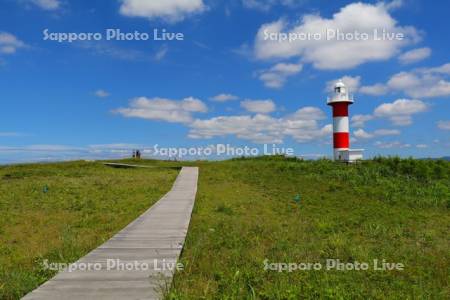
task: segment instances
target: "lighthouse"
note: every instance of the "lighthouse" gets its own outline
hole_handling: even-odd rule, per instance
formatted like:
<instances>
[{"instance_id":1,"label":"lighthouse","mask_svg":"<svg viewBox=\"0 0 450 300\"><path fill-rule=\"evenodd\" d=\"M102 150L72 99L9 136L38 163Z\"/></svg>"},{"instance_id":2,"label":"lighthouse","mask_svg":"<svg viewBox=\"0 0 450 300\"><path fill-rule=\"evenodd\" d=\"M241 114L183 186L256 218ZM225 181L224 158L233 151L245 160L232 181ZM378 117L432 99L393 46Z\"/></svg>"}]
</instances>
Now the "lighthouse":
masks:
<instances>
[{"instance_id":1,"label":"lighthouse","mask_svg":"<svg viewBox=\"0 0 450 300\"><path fill-rule=\"evenodd\" d=\"M350 162L355 162L363 158L363 149L350 149L349 106L354 103L353 97L351 97L345 84L340 79L334 86L333 94L328 99L326 103L332 107L333 115L333 156L335 161Z\"/></svg>"}]
</instances>

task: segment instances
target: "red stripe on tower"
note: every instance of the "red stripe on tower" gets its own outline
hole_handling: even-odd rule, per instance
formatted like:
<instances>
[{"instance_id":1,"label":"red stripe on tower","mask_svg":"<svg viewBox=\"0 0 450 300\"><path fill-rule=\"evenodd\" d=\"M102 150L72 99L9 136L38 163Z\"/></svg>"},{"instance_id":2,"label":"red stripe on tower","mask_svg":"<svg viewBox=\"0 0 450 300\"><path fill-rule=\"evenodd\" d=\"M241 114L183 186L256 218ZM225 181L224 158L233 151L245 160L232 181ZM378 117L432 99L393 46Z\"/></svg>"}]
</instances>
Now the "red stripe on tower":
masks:
<instances>
[{"instance_id":1,"label":"red stripe on tower","mask_svg":"<svg viewBox=\"0 0 450 300\"><path fill-rule=\"evenodd\" d=\"M334 133L333 134L333 141L334 149L348 149L350 146L350 142L349 133L347 132L336 132Z\"/></svg>"},{"instance_id":2,"label":"red stripe on tower","mask_svg":"<svg viewBox=\"0 0 450 300\"><path fill-rule=\"evenodd\" d=\"M343 102L339 102L332 104L333 108L333 117L348 117L349 113L348 114L348 109L349 103Z\"/></svg>"}]
</instances>

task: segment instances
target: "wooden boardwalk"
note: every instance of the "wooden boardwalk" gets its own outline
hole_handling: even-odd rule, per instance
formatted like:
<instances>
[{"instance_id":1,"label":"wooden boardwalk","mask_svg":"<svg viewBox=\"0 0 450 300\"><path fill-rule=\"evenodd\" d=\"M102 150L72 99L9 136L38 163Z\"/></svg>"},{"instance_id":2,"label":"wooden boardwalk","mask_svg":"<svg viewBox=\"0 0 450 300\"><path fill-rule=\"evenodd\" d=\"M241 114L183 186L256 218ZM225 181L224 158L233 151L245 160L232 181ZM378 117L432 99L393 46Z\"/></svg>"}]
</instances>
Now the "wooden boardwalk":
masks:
<instances>
[{"instance_id":1,"label":"wooden boardwalk","mask_svg":"<svg viewBox=\"0 0 450 300\"><path fill-rule=\"evenodd\" d=\"M63 271L27 295L22 299L59 299L158 299L162 299L162 292L170 287L174 271L173 266L177 261L180 255L188 229L197 189L198 167L183 167L171 190L147 211L106 242L76 262L74 267L90 269L86 270Z\"/></svg>"}]
</instances>

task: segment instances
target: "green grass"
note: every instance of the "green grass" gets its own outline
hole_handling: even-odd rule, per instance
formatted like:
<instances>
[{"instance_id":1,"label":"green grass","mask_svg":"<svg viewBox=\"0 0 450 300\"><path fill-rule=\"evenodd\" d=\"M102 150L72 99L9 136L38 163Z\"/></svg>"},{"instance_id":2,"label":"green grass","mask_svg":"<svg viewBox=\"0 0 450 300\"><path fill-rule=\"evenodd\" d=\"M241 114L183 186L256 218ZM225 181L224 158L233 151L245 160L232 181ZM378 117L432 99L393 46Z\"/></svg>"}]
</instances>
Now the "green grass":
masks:
<instances>
[{"instance_id":1,"label":"green grass","mask_svg":"<svg viewBox=\"0 0 450 300\"><path fill-rule=\"evenodd\" d=\"M379 158L359 164L349 166L325 160L307 161L278 157L183 163L200 167L199 189L187 238L181 259L186 269L176 274L172 287L167 293L166 299L447 299L450 294L449 279L450 257L450 163L442 161L424 161ZM0 167L0 298L15 299L52 275L42 270L38 263L44 258L60 262L73 261L101 243L136 217L169 189L177 170L157 167L178 167L181 162L140 161L158 168L150 169L110 169L95 163L72 163ZM405 264L404 271L340 271L332 270L281 272L263 270L266 258L269 262L292 263L325 263L325 259L338 259L342 262L370 262L376 259ZM49 186L48 193L42 192L45 185ZM299 204L293 199L300 194Z\"/></svg>"},{"instance_id":2,"label":"green grass","mask_svg":"<svg viewBox=\"0 0 450 300\"><path fill-rule=\"evenodd\" d=\"M108 239L147 209L169 190L177 174L177 170L157 168L153 169L115 169L106 167L99 163L85 162L72 162L68 163L23 165L0 167L0 299L17 299L53 276L54 272L43 269L43 259L62 263L73 262Z\"/></svg>"},{"instance_id":3,"label":"green grass","mask_svg":"<svg viewBox=\"0 0 450 300\"><path fill-rule=\"evenodd\" d=\"M177 274L167 299L446 299L450 294L449 280L450 254L449 236L450 228L450 163L442 162L390 159L379 159L361 164L348 166L328 161L301 161L276 158L240 159L231 161L200 164L199 190L187 240L181 259L187 269ZM405 271L337 271L333 270L281 272L263 270L266 258L269 262L294 263L325 263L326 259L338 259L342 262L372 262L376 259L405 264ZM301 197L299 205L293 199L298 193Z\"/></svg>"}]
</instances>

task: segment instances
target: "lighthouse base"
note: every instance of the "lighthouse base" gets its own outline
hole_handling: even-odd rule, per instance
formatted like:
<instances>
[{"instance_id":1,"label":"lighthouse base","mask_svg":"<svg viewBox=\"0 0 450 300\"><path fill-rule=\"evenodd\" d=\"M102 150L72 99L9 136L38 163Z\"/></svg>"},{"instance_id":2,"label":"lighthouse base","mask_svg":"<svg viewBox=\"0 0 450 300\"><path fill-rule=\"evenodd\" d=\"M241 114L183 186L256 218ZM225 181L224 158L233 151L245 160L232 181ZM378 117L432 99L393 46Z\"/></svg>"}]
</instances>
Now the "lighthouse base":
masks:
<instances>
[{"instance_id":1,"label":"lighthouse base","mask_svg":"<svg viewBox=\"0 0 450 300\"><path fill-rule=\"evenodd\" d=\"M335 149L334 154L334 160L349 163L353 163L359 161L363 159L363 149Z\"/></svg>"}]
</instances>

